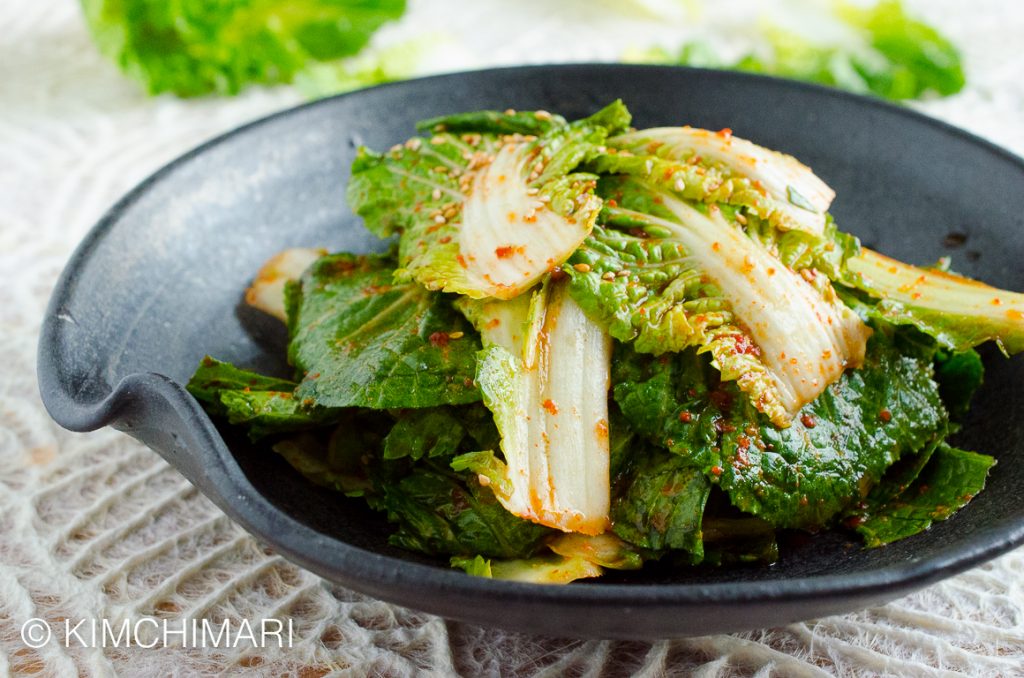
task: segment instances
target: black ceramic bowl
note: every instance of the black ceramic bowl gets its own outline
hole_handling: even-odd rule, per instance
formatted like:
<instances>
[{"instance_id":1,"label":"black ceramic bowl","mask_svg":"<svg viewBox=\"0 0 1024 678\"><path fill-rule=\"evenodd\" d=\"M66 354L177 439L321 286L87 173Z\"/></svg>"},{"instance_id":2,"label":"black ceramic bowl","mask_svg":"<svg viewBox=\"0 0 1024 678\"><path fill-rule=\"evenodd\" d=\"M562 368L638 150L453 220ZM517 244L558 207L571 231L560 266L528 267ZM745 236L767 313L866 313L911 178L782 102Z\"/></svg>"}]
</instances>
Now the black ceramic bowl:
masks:
<instances>
[{"instance_id":1,"label":"black ceramic bowl","mask_svg":"<svg viewBox=\"0 0 1024 678\"><path fill-rule=\"evenodd\" d=\"M414 121L444 113L483 108L549 109L571 117L586 115L618 96L628 104L639 127L684 123L716 129L725 127L768 147L789 152L814 168L838 192L833 211L840 225L882 252L920 264L953 254L956 269L1001 287L1024 290L1024 162L965 133L902 108L813 86L740 74L671 68L608 65L519 68L443 76L395 84L306 105L253 123L202 146L156 173L114 207L81 244L57 286L46 317L39 352L39 381L46 406L59 424L76 431L112 425L157 450L237 522L292 560L330 580L389 601L462 620L552 635L651 639L775 625L874 605L968 568L1024 542L1024 460L1021 455L1024 438L1024 361L986 354L991 369L958 443L999 458L986 490L963 511L919 536L871 551L835 532L786 544L775 567L653 570L558 588L473 578L440 563L387 545L387 523L360 504L308 484L274 454L255 454L243 440L216 426L182 387L204 353L262 370L283 372L283 330L241 304L242 292L263 260L285 247L314 246L360 251L380 248L344 204L344 188L357 144L384 149L412 134Z\"/></svg>"}]
</instances>

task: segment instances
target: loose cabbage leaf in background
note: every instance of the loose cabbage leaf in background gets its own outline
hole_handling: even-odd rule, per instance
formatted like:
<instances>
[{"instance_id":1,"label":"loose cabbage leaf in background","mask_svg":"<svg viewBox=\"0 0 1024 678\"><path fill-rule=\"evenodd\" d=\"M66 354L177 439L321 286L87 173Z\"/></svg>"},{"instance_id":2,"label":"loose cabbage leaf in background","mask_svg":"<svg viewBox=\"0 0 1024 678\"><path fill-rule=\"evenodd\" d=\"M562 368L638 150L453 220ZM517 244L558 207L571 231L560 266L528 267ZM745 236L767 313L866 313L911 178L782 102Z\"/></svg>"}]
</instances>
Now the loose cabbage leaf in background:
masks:
<instances>
[{"instance_id":1,"label":"loose cabbage leaf in background","mask_svg":"<svg viewBox=\"0 0 1024 678\"><path fill-rule=\"evenodd\" d=\"M480 394L473 381L476 368L476 352L481 349L478 334L444 295L431 293L416 284L395 284L393 263L389 258L377 255L361 256L343 253L321 258L306 271L300 282L289 287L289 359L303 377L295 393L301 401L325 407L414 408L479 401Z\"/></svg>"},{"instance_id":2,"label":"loose cabbage leaf in background","mask_svg":"<svg viewBox=\"0 0 1024 678\"><path fill-rule=\"evenodd\" d=\"M632 56L630 60L744 71L802 80L897 101L918 99L930 93L947 97L963 89L965 78L960 55L955 46L931 26L908 15L899 0L883 0L872 7L861 8L842 2L834 2L836 21L845 26L851 36L840 44L826 44L774 26L759 30L766 49L756 49L739 59L725 60L706 42L697 41L686 44L675 54L658 47Z\"/></svg>"},{"instance_id":3,"label":"loose cabbage leaf in background","mask_svg":"<svg viewBox=\"0 0 1024 678\"><path fill-rule=\"evenodd\" d=\"M393 81L411 78L417 73L420 63L430 52L437 42L446 39L441 36L424 36L381 49L376 53L364 52L356 56L337 61L313 63L296 74L295 85L302 94L310 99L317 99Z\"/></svg>"},{"instance_id":4,"label":"loose cabbage leaf in background","mask_svg":"<svg viewBox=\"0 0 1024 678\"><path fill-rule=\"evenodd\" d=\"M406 0L233 0L213 2L191 2L184 0L82 0L85 16L98 48L124 71L143 84L150 95L168 92L187 97L213 93L232 96L249 84L274 84L291 82L295 74L312 63L330 61L357 53L381 25L404 14Z\"/></svg>"},{"instance_id":5,"label":"loose cabbage leaf in background","mask_svg":"<svg viewBox=\"0 0 1024 678\"><path fill-rule=\"evenodd\" d=\"M207 356L202 361L187 385L188 391L205 405L211 414L226 418L230 424L247 426L251 439L258 439L271 434L311 429L328 425L340 418L337 410L306 406L292 395L299 384L291 381L269 377L245 370Z\"/></svg>"},{"instance_id":6,"label":"loose cabbage leaf in background","mask_svg":"<svg viewBox=\"0 0 1024 678\"><path fill-rule=\"evenodd\" d=\"M933 523L947 518L965 505L984 488L988 472L995 462L992 457L951 447L946 444L940 444L915 482L896 498L881 506L869 507L866 519L857 526L857 530L864 538L869 547L879 546L908 537L928 529Z\"/></svg>"}]
</instances>

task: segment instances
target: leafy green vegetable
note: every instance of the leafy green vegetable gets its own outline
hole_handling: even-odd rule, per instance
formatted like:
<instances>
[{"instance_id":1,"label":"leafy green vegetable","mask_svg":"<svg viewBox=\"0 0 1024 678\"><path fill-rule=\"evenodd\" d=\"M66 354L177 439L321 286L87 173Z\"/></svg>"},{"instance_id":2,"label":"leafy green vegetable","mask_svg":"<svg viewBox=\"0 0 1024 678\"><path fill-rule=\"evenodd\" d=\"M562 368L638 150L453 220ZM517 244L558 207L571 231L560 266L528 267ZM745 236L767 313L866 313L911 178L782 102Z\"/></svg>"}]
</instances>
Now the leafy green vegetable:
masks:
<instances>
[{"instance_id":1,"label":"leafy green vegetable","mask_svg":"<svg viewBox=\"0 0 1024 678\"><path fill-rule=\"evenodd\" d=\"M460 306L480 329L486 348L479 354L477 376L485 405L492 411L500 436L504 462L486 452L458 458L454 467L470 469L488 478L495 494L511 513L560 529L599 535L607 528L609 497L609 441L608 386L611 340L595 323L591 322L569 295L566 282L547 282L527 299L464 303Z\"/></svg>"},{"instance_id":2,"label":"leafy green vegetable","mask_svg":"<svg viewBox=\"0 0 1024 678\"><path fill-rule=\"evenodd\" d=\"M381 503L391 521L399 526L390 540L395 545L433 555L459 555L480 554L487 557L504 558L520 558L530 556L538 547L541 539L551 531L547 528L513 516L500 505L492 493L470 477L427 467L419 467L395 482L381 483L378 489L383 495Z\"/></svg>"},{"instance_id":3,"label":"leafy green vegetable","mask_svg":"<svg viewBox=\"0 0 1024 678\"><path fill-rule=\"evenodd\" d=\"M745 515L723 504L729 500L714 488L707 501L702 528L704 543L704 564L717 566L749 563L772 564L778 560L778 547L775 527L767 521Z\"/></svg>"},{"instance_id":4,"label":"leafy green vegetable","mask_svg":"<svg viewBox=\"0 0 1024 678\"><path fill-rule=\"evenodd\" d=\"M468 558L455 557L451 559L452 566L464 569L468 574L484 577L539 584L566 584L579 579L595 577L602 575L601 567L583 558L568 558L552 554L546 554L527 559L490 561L479 556Z\"/></svg>"},{"instance_id":5,"label":"leafy green vegetable","mask_svg":"<svg viewBox=\"0 0 1024 678\"><path fill-rule=\"evenodd\" d=\"M626 152L643 158L643 165L633 162L616 168L613 162L609 170L642 177L645 182L692 199L697 198L707 202L717 201L751 208L753 213L780 230L799 230L814 236L822 236L826 225L826 213L835 195L834 191L807 167L791 156L768 149L733 135L730 129L713 131L685 126L655 128L631 131L609 139L610 151ZM660 167L655 158L664 161Z\"/></svg>"},{"instance_id":6,"label":"leafy green vegetable","mask_svg":"<svg viewBox=\"0 0 1024 678\"><path fill-rule=\"evenodd\" d=\"M676 128L626 132L630 114L618 102L575 124L547 112L477 111L424 121L419 128L430 132L379 156L364 150L356 162L350 195L376 234L400 236L392 255L329 254L307 249L290 250L267 262L247 295L251 304L288 321L289 357L301 382L264 377L206 357L187 387L212 414L249 427L252 437L276 434L273 449L312 482L364 500L395 526L391 544L442 557L473 575L539 583L561 583L643 565L772 563L779 556L776 529L820 529L842 523L876 545L915 534L955 511L982 489L992 458L951 448L945 442L983 380L983 364L972 346L993 339L1005 352L1024 351L1024 297L936 269L920 269L880 256L839 230L826 212L834 194L798 161L721 132ZM545 265L519 270L517 280L499 284L480 244L496 234L530 232L516 219L507 227L508 184L531 199L546 198L556 219L541 225ZM486 195L497 213L468 218L472 201ZM478 271L450 273L449 263L477 256ZM532 154L522 167L502 168L500 154ZM552 229L568 228L573 238L546 240Z\"/></svg>"},{"instance_id":7,"label":"leafy green vegetable","mask_svg":"<svg viewBox=\"0 0 1024 678\"><path fill-rule=\"evenodd\" d=\"M473 381L480 344L476 333L444 295L432 294L415 284L395 284L391 260L377 255L359 256L341 253L322 258L306 271L299 284L291 287L289 310L289 359L303 377L294 395L303 402L325 407L415 408L474 402L481 398Z\"/></svg>"},{"instance_id":8,"label":"leafy green vegetable","mask_svg":"<svg viewBox=\"0 0 1024 678\"><path fill-rule=\"evenodd\" d=\"M964 87L965 81L959 50L934 28L909 16L898 0L883 0L868 9L843 2L834 2L835 20L849 36L835 44L825 44L775 26L764 28L758 33L748 31L767 42L766 49L752 52L734 61L726 61L706 43L698 41L685 44L676 54L656 49L637 55L631 60L737 70L797 79L835 87L862 94L869 94L897 101L920 98L929 93L947 96L957 93Z\"/></svg>"},{"instance_id":9,"label":"leafy green vegetable","mask_svg":"<svg viewBox=\"0 0 1024 678\"><path fill-rule=\"evenodd\" d=\"M878 301L861 303L862 312L895 324L911 325L934 338L943 346L954 351L965 351L987 341L995 341L1005 353L1014 354L1024 351L1024 294L1003 290L937 268L918 268L864 248L860 254L847 260L843 282L864 292Z\"/></svg>"},{"instance_id":10,"label":"leafy green vegetable","mask_svg":"<svg viewBox=\"0 0 1024 678\"><path fill-rule=\"evenodd\" d=\"M534 286L545 273L561 264L588 234L602 205L593 193L594 176L573 172L579 164L598 149L609 133L626 128L630 118L624 106L618 101L590 117L571 124L547 112L519 113L479 112L425 121L434 136L413 138L381 155L363 148L354 162L348 192L349 203L372 231L383 237L400 231L399 258L402 272L430 289L464 294L474 298L493 297L510 300Z\"/></svg>"},{"instance_id":11,"label":"leafy green vegetable","mask_svg":"<svg viewBox=\"0 0 1024 678\"><path fill-rule=\"evenodd\" d=\"M935 378L938 383L942 399L954 420L959 420L967 415L973 395L982 384L984 376L984 366L978 353L972 349L960 352L938 351L935 361Z\"/></svg>"},{"instance_id":12,"label":"leafy green vegetable","mask_svg":"<svg viewBox=\"0 0 1024 678\"><path fill-rule=\"evenodd\" d=\"M295 85L307 98L314 99L334 95L393 81L407 79L423 72L421 65L446 38L442 35L422 35L413 39L398 43L371 53L363 52L355 56L337 61L311 63L295 75Z\"/></svg>"},{"instance_id":13,"label":"leafy green vegetable","mask_svg":"<svg viewBox=\"0 0 1024 678\"><path fill-rule=\"evenodd\" d=\"M704 508L711 486L701 470L685 457L662 450L651 448L633 463L624 480L625 491L614 500L611 513L614 533L628 542L650 550L681 549L690 553L695 564L703 558L703 541L701 527Z\"/></svg>"},{"instance_id":14,"label":"leafy green vegetable","mask_svg":"<svg viewBox=\"0 0 1024 678\"><path fill-rule=\"evenodd\" d=\"M373 495L374 482L372 478L374 461L381 444L381 439L378 430L384 425L378 418L366 415L358 416L349 410L343 417L342 422L327 439L312 433L306 433L279 441L273 445L273 450L279 454L297 471L314 483L355 497Z\"/></svg>"},{"instance_id":15,"label":"leafy green vegetable","mask_svg":"<svg viewBox=\"0 0 1024 678\"><path fill-rule=\"evenodd\" d=\"M303 405L293 394L297 386L295 382L263 376L205 356L186 387L191 394L206 405L211 414L226 418L231 425L247 425L251 439L255 440L271 434L311 429L324 426L338 420L338 410Z\"/></svg>"},{"instance_id":16,"label":"leafy green vegetable","mask_svg":"<svg viewBox=\"0 0 1024 678\"><path fill-rule=\"evenodd\" d=\"M643 562L643 556L637 549L609 532L593 536L574 533L566 533L550 537L547 541L547 546L558 555L569 558L580 558L606 568L624 570L640 569Z\"/></svg>"},{"instance_id":17,"label":"leafy green vegetable","mask_svg":"<svg viewBox=\"0 0 1024 678\"><path fill-rule=\"evenodd\" d=\"M453 557L450 564L475 576L545 584L564 584L578 579L601 576L603 566L612 569L639 569L642 565L642 557L639 552L610 533L594 536L567 533L550 537L546 543L552 553L538 555L528 559L491 561L479 555L472 557Z\"/></svg>"},{"instance_id":18,"label":"leafy green vegetable","mask_svg":"<svg viewBox=\"0 0 1024 678\"><path fill-rule=\"evenodd\" d=\"M922 450L944 432L946 414L931 374L930 359L905 355L881 337L873 340L863 368L848 372L802 409L790 428L780 429L765 419L726 381L709 391L692 386L702 367L692 353L659 359L648 358L622 347L613 361L614 396L625 416L637 430L699 468L728 493L734 506L782 527L821 527L879 480L887 468L902 456Z\"/></svg>"},{"instance_id":19,"label":"leafy green vegetable","mask_svg":"<svg viewBox=\"0 0 1024 678\"><path fill-rule=\"evenodd\" d=\"M390 460L406 457L416 460L423 458L446 457L455 453L466 434L466 430L461 423L457 411L442 407L410 410L402 414L384 440L383 459Z\"/></svg>"},{"instance_id":20,"label":"leafy green vegetable","mask_svg":"<svg viewBox=\"0 0 1024 678\"><path fill-rule=\"evenodd\" d=\"M857 315L838 300L827 278L809 270L798 274L783 263L776 252L761 239L765 234L751 225L752 238L741 223L717 205L694 205L644 180L630 177L602 181L601 192L610 202L604 213L607 228L597 229L564 269L572 276L572 295L584 310L621 342L636 339L637 350L659 354L694 347L711 354L724 379L735 381L755 405L779 426L787 426L800 406L814 398L848 366L860 364L869 332ZM743 217L748 226L756 217Z\"/></svg>"},{"instance_id":21,"label":"leafy green vegetable","mask_svg":"<svg viewBox=\"0 0 1024 678\"><path fill-rule=\"evenodd\" d=\"M880 507L872 507L863 521L857 527L857 531L863 535L868 546L875 547L908 537L928 529L933 522L944 520L961 508L983 489L988 472L995 462L992 457L962 450L941 443L914 484L896 498Z\"/></svg>"},{"instance_id":22,"label":"leafy green vegetable","mask_svg":"<svg viewBox=\"0 0 1024 678\"><path fill-rule=\"evenodd\" d=\"M288 82L306 65L356 54L383 23L400 17L405 11L405 0L288 0L234 0L218 2L196 2L145 0L81 0L96 45L125 72L142 83L150 95L169 91L181 96L195 96L213 93L233 95L249 84L272 84Z\"/></svg>"}]
</instances>

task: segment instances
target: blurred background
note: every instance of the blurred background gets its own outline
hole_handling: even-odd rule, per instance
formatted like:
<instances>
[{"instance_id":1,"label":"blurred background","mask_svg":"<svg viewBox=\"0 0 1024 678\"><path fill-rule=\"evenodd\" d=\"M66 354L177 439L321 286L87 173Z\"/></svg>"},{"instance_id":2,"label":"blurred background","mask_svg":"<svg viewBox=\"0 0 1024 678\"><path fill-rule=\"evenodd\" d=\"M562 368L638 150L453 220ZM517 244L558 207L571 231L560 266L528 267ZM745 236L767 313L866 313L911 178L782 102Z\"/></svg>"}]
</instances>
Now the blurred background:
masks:
<instances>
[{"instance_id":1,"label":"blurred background","mask_svg":"<svg viewBox=\"0 0 1024 678\"><path fill-rule=\"evenodd\" d=\"M82 436L62 431L47 417L38 399L34 366L38 329L50 290L76 244L111 204L154 170L205 140L261 116L312 99L386 82L444 72L523 64L602 61L671 64L737 69L807 80L893 101L950 122L1024 155L1024 5L1016 0L559 0L377 0L1 0L0 9L0 363L0 673L44 675L144 675L264 669L306 676L437 673L485 674L504 668L520 675L660 675L667 671L702 671L701 675L1014 675L1024 663L1024 555L1018 552L879 609L772 630L656 644L559 641L488 631L395 608L338 589L272 554L235 526L153 453L110 429ZM210 611L258 619L288 603L301 623L301 646L279 656L203 655L182 652L24 651L9 620L41 616L89 617Z\"/></svg>"}]
</instances>

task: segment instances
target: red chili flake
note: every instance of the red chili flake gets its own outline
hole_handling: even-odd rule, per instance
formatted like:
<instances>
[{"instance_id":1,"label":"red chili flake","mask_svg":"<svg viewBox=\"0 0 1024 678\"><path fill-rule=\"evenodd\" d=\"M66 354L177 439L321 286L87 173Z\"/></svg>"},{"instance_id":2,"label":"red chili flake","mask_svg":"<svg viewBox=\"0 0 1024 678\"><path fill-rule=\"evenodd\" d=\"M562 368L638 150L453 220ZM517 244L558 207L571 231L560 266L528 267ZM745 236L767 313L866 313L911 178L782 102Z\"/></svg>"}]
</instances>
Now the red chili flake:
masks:
<instances>
[{"instance_id":1,"label":"red chili flake","mask_svg":"<svg viewBox=\"0 0 1024 678\"><path fill-rule=\"evenodd\" d=\"M439 242L442 244L446 244L451 241L452 237L447 235L440 238L439 237Z\"/></svg>"},{"instance_id":2,"label":"red chili flake","mask_svg":"<svg viewBox=\"0 0 1024 678\"><path fill-rule=\"evenodd\" d=\"M614 199L607 199L606 204L610 207L614 208L618 206L618 202Z\"/></svg>"},{"instance_id":3,"label":"red chili flake","mask_svg":"<svg viewBox=\"0 0 1024 678\"><path fill-rule=\"evenodd\" d=\"M735 425L730 424L723 418L718 418L714 420L714 427L718 433L727 433L735 431L736 429Z\"/></svg>"},{"instance_id":4,"label":"red chili flake","mask_svg":"<svg viewBox=\"0 0 1024 678\"><path fill-rule=\"evenodd\" d=\"M801 416L801 421L803 425L807 428L814 428L816 425L816 421L810 414L805 414Z\"/></svg>"},{"instance_id":5,"label":"red chili flake","mask_svg":"<svg viewBox=\"0 0 1024 678\"><path fill-rule=\"evenodd\" d=\"M721 475L723 471L722 467L716 465L711 468L711 473L717 477Z\"/></svg>"},{"instance_id":6,"label":"red chili flake","mask_svg":"<svg viewBox=\"0 0 1024 678\"><path fill-rule=\"evenodd\" d=\"M551 415L557 415L559 410L556 404L551 399L547 399L542 403L542 407Z\"/></svg>"},{"instance_id":7,"label":"red chili flake","mask_svg":"<svg viewBox=\"0 0 1024 678\"><path fill-rule=\"evenodd\" d=\"M499 258L507 258L513 255L516 248L513 246L509 245L507 246L502 246L495 249L495 255Z\"/></svg>"},{"instance_id":8,"label":"red chili flake","mask_svg":"<svg viewBox=\"0 0 1024 678\"><path fill-rule=\"evenodd\" d=\"M749 458L746 453L745 448L737 449L735 460L733 466L738 469L741 469L749 466L750 462Z\"/></svg>"},{"instance_id":9,"label":"red chili flake","mask_svg":"<svg viewBox=\"0 0 1024 678\"><path fill-rule=\"evenodd\" d=\"M717 136L721 137L727 140L731 139L733 132L730 128L724 128L716 132Z\"/></svg>"},{"instance_id":10,"label":"red chili flake","mask_svg":"<svg viewBox=\"0 0 1024 678\"><path fill-rule=\"evenodd\" d=\"M429 340L432 345L436 347L442 348L447 346L450 338L448 333L439 331L433 333L429 336Z\"/></svg>"},{"instance_id":11,"label":"red chili flake","mask_svg":"<svg viewBox=\"0 0 1024 678\"><path fill-rule=\"evenodd\" d=\"M760 356L761 352L759 347L745 334L737 334L734 344L734 352L737 354L743 354L755 356Z\"/></svg>"},{"instance_id":12,"label":"red chili flake","mask_svg":"<svg viewBox=\"0 0 1024 678\"><path fill-rule=\"evenodd\" d=\"M680 412L679 416L679 420L683 423L690 423L693 418L692 414L688 411L684 411Z\"/></svg>"},{"instance_id":13,"label":"red chili flake","mask_svg":"<svg viewBox=\"0 0 1024 678\"><path fill-rule=\"evenodd\" d=\"M463 255L462 254L458 254L456 258L459 265L463 268L467 268L467 264L465 259Z\"/></svg>"},{"instance_id":14,"label":"red chili flake","mask_svg":"<svg viewBox=\"0 0 1024 678\"><path fill-rule=\"evenodd\" d=\"M891 411L887 408L883 408L879 413L879 417L883 422L887 422L891 421L892 417Z\"/></svg>"},{"instance_id":15,"label":"red chili flake","mask_svg":"<svg viewBox=\"0 0 1024 678\"><path fill-rule=\"evenodd\" d=\"M746 450L750 445L750 439L744 435L740 435L737 440L738 450L741 452Z\"/></svg>"}]
</instances>

